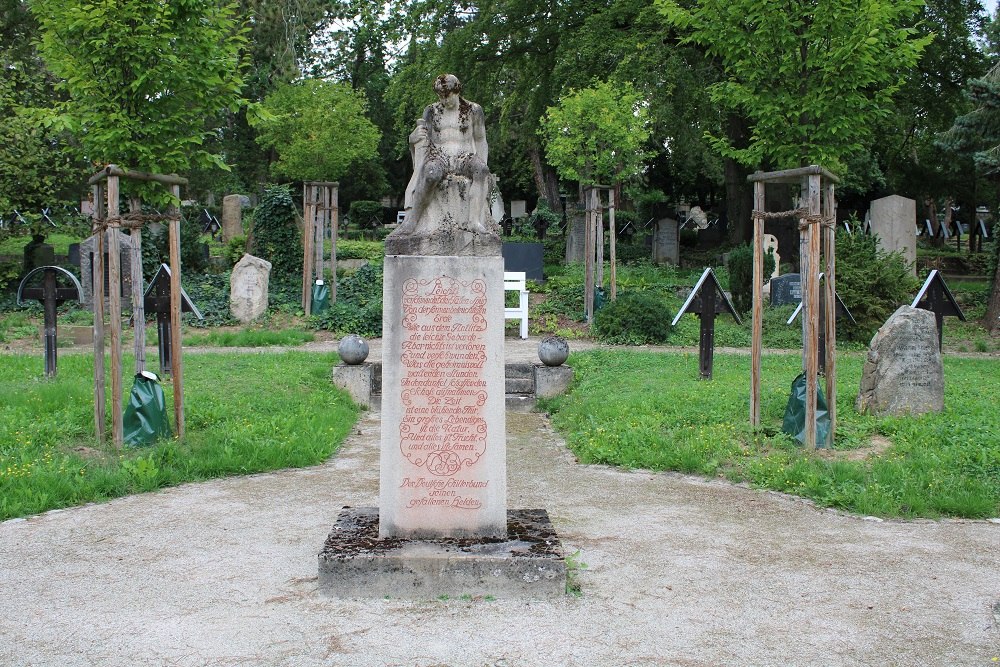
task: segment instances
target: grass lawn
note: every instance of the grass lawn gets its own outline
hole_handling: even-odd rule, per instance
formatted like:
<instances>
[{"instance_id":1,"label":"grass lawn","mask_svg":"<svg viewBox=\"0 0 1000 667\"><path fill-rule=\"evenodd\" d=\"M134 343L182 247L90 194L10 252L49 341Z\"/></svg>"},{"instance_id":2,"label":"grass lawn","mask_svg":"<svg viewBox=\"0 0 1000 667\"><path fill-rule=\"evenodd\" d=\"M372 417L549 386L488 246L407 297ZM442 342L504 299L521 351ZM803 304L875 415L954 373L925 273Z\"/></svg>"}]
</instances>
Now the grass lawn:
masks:
<instances>
[{"instance_id":1,"label":"grass lawn","mask_svg":"<svg viewBox=\"0 0 1000 667\"><path fill-rule=\"evenodd\" d=\"M0 520L52 509L107 499L191 481L322 463L337 449L356 419L356 409L347 395L332 386L328 375L337 355L289 353L241 355L209 354L187 356L184 360L186 439L164 441L151 448L116 451L109 445L97 445L94 438L92 356L68 354L59 359L59 376L53 380L44 379L42 361L38 356L0 356ZM172 390L164 385L172 422ZM131 381L125 377L126 402ZM149 359L149 368L156 368L155 358Z\"/></svg>"},{"instance_id":2,"label":"grass lawn","mask_svg":"<svg viewBox=\"0 0 1000 667\"><path fill-rule=\"evenodd\" d=\"M555 424L581 462L718 476L814 499L817 503L867 515L891 517L960 517L983 518L1000 516L1000 413L995 409L1000 393L1000 360L945 358L945 412L917 417L879 418L859 415L853 407L864 359L860 353L838 357L838 428L834 449L807 453L780 430L792 380L801 368L799 355L766 356L762 365L762 429L755 434L749 426L749 355L716 355L713 381L699 381L696 354L593 351L575 354L570 361L577 378L570 394L547 402Z\"/></svg>"}]
</instances>

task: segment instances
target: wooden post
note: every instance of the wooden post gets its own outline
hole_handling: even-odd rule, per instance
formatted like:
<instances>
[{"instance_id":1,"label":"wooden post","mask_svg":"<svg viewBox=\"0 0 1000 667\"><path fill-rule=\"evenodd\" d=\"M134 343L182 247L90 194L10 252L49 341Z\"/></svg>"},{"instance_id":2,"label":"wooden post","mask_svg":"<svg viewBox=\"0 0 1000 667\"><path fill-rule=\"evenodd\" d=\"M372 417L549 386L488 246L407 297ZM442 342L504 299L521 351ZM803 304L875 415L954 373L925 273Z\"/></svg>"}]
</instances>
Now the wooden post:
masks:
<instances>
[{"instance_id":1,"label":"wooden post","mask_svg":"<svg viewBox=\"0 0 1000 667\"><path fill-rule=\"evenodd\" d=\"M314 186L314 201L313 216L314 220L313 225L315 242L314 251L314 279L323 279L325 233L326 229L327 206L328 191L326 187L320 186Z\"/></svg>"},{"instance_id":2,"label":"wooden post","mask_svg":"<svg viewBox=\"0 0 1000 667\"><path fill-rule=\"evenodd\" d=\"M594 208L595 222L595 242L596 256L595 260L596 274L595 281L597 287L603 289L604 285L604 208L601 193L601 189L595 188L594 191L595 204Z\"/></svg>"},{"instance_id":3,"label":"wooden post","mask_svg":"<svg viewBox=\"0 0 1000 667\"><path fill-rule=\"evenodd\" d=\"M823 211L824 223L829 222L833 224L824 224L823 231L825 238L825 327L826 349L825 369L826 393L830 423L828 446L832 446L835 437L836 417L836 248L836 211L835 188L833 182L827 182L824 188Z\"/></svg>"},{"instance_id":4,"label":"wooden post","mask_svg":"<svg viewBox=\"0 0 1000 667\"><path fill-rule=\"evenodd\" d=\"M145 313L144 309L142 259L141 247L142 239L142 230L138 224L130 228L130 236L132 243L130 254L131 265L130 272L132 287L132 315L134 338L135 372L137 374L145 370L146 366L145 351ZM141 203L138 198L132 198L130 202L130 212L141 216Z\"/></svg>"},{"instance_id":5,"label":"wooden post","mask_svg":"<svg viewBox=\"0 0 1000 667\"><path fill-rule=\"evenodd\" d=\"M92 292L94 317L93 334L94 358L94 399L95 431L98 442L103 442L105 434L106 404L106 387L104 345L104 268L105 232L105 187L100 184L94 184L92 188L94 203L95 254L92 263Z\"/></svg>"},{"instance_id":6,"label":"wooden post","mask_svg":"<svg viewBox=\"0 0 1000 667\"><path fill-rule=\"evenodd\" d=\"M311 314L311 284L313 253L312 243L314 235L313 230L313 187L311 183L303 183L303 236L304 258L302 280L302 304L304 312L307 316Z\"/></svg>"},{"instance_id":7,"label":"wooden post","mask_svg":"<svg viewBox=\"0 0 1000 667\"><path fill-rule=\"evenodd\" d=\"M110 344L111 349L112 417L112 435L114 447L119 450L123 444L122 372L121 327L121 277L119 232L120 228L119 189L119 176L109 175L107 181L108 223L108 269ZM102 291L98 293L103 298L103 285Z\"/></svg>"},{"instance_id":8,"label":"wooden post","mask_svg":"<svg viewBox=\"0 0 1000 667\"><path fill-rule=\"evenodd\" d=\"M610 259L610 298L613 302L617 296L616 254L616 232L615 209L615 189L609 189L609 227Z\"/></svg>"},{"instance_id":9,"label":"wooden post","mask_svg":"<svg viewBox=\"0 0 1000 667\"><path fill-rule=\"evenodd\" d=\"M808 247L808 260L807 273L801 274L804 285L803 314L806 330L804 353L806 383L805 408L805 447L813 450L816 446L816 423L818 360L819 306L819 288L818 269L820 265L820 237L821 225L816 221L821 211L820 201L821 179L820 174L809 174L807 184L807 202L808 210L805 230Z\"/></svg>"},{"instance_id":10,"label":"wooden post","mask_svg":"<svg viewBox=\"0 0 1000 667\"><path fill-rule=\"evenodd\" d=\"M331 305L337 302L337 244L339 232L339 183L334 183L331 187L329 201L331 221L331 243L330 264L331 272L330 301Z\"/></svg>"},{"instance_id":11,"label":"wooden post","mask_svg":"<svg viewBox=\"0 0 1000 667\"><path fill-rule=\"evenodd\" d=\"M764 222L763 218L755 215L753 219L753 267L751 372L750 421L752 426L757 427L760 423L760 389L761 375L763 295L762 291L763 277L763 232ZM765 184L761 180L753 183L753 210L763 212L765 208Z\"/></svg>"},{"instance_id":12,"label":"wooden post","mask_svg":"<svg viewBox=\"0 0 1000 667\"><path fill-rule=\"evenodd\" d=\"M174 200L170 208L169 232L170 290L171 365L176 429L178 439L183 439L185 431L183 400L182 349L181 324L181 275L180 238L180 185L171 185L171 194Z\"/></svg>"},{"instance_id":13,"label":"wooden post","mask_svg":"<svg viewBox=\"0 0 1000 667\"><path fill-rule=\"evenodd\" d=\"M588 325L592 323L594 312L594 226L595 190L588 187L585 191L586 210L585 217L585 293L584 297L585 307L585 318Z\"/></svg>"}]
</instances>

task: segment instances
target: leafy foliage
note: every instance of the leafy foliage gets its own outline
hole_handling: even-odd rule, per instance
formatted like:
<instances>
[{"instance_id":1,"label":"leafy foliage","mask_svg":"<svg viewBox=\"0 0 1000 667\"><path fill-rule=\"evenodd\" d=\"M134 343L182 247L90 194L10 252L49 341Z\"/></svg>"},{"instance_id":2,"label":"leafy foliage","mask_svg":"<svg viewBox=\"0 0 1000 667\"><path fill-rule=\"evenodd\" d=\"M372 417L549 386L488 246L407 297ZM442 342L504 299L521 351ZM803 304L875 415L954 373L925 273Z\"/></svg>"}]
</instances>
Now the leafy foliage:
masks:
<instances>
[{"instance_id":1,"label":"leafy foliage","mask_svg":"<svg viewBox=\"0 0 1000 667\"><path fill-rule=\"evenodd\" d=\"M220 157L202 149L203 142L215 129L205 120L239 103L241 85L239 52L246 39L236 23L236 6L211 0L186 0L182 2L162 2L158 0L30 0L30 6L41 27L40 51L70 99L56 104L56 113L43 122L73 131L89 160L101 164L116 162L123 166L159 173L183 172L192 164L222 163Z\"/></svg>"},{"instance_id":2,"label":"leafy foliage","mask_svg":"<svg viewBox=\"0 0 1000 667\"><path fill-rule=\"evenodd\" d=\"M357 200L351 203L348 215L352 224L362 229L375 229L381 226L383 210L381 202L369 200Z\"/></svg>"},{"instance_id":3,"label":"leafy foliage","mask_svg":"<svg viewBox=\"0 0 1000 667\"><path fill-rule=\"evenodd\" d=\"M297 212L288 186L278 185L267 188L253 212L250 228L251 246L255 255L272 263L272 280L294 279L301 276L303 264L303 253L301 233L297 224Z\"/></svg>"},{"instance_id":4,"label":"leafy foliage","mask_svg":"<svg viewBox=\"0 0 1000 667\"><path fill-rule=\"evenodd\" d=\"M272 166L272 174L305 181L334 181L343 177L352 164L369 160L375 157L381 132L365 117L365 98L345 84L333 83L317 79L309 79L297 83L281 85L268 95L248 119L257 132L256 142L264 147L276 150L280 158Z\"/></svg>"},{"instance_id":5,"label":"leafy foliage","mask_svg":"<svg viewBox=\"0 0 1000 667\"><path fill-rule=\"evenodd\" d=\"M751 245L745 244L733 249L728 255L727 266L729 273L729 283L734 307L741 314L750 311L753 305L753 250ZM763 276L769 276L774 272L775 264L773 252L769 251L764 257Z\"/></svg>"},{"instance_id":6,"label":"leafy foliage","mask_svg":"<svg viewBox=\"0 0 1000 667\"><path fill-rule=\"evenodd\" d=\"M898 253L887 254L879 248L876 235L851 234L838 230L836 240L836 289L858 324L841 321L847 334L853 340L867 341L899 306L910 302L919 285L902 255Z\"/></svg>"},{"instance_id":7,"label":"leafy foliage","mask_svg":"<svg viewBox=\"0 0 1000 667\"><path fill-rule=\"evenodd\" d=\"M766 164L776 168L790 168L815 163L840 172L848 156L860 150L870 133L873 119L885 114L891 95L898 89L931 36L915 36L915 31L905 25L924 3L919 0L821 0L809 3L762 3L755 0L703 0L686 9L675 0L656 0L669 25L683 33L685 42L698 44L721 63L725 77L707 88L712 99L727 110L750 119L752 130L747 147L736 146L727 138L711 133L711 144L722 154L749 166Z\"/></svg>"},{"instance_id":8,"label":"leafy foliage","mask_svg":"<svg viewBox=\"0 0 1000 667\"><path fill-rule=\"evenodd\" d=\"M327 311L313 318L314 324L318 329L331 330L339 335L354 334L369 338L381 337L382 331L382 293L383 271L381 265L369 264L361 268L353 274L338 281L337 300Z\"/></svg>"},{"instance_id":9,"label":"leafy foliage","mask_svg":"<svg viewBox=\"0 0 1000 667\"><path fill-rule=\"evenodd\" d=\"M600 82L588 88L571 92L561 98L556 106L548 108L539 131L545 139L546 157L564 179L578 181L582 184L614 183L632 178L639 174L644 162L650 156L644 147L649 138L648 109L641 97L630 84L615 85L609 82Z\"/></svg>"},{"instance_id":10,"label":"leafy foliage","mask_svg":"<svg viewBox=\"0 0 1000 667\"><path fill-rule=\"evenodd\" d=\"M614 344L625 344L634 345L667 343L670 333L671 312L661 295L646 290L620 293L616 300L607 303L595 313L592 330L593 335L603 342Z\"/></svg>"}]
</instances>

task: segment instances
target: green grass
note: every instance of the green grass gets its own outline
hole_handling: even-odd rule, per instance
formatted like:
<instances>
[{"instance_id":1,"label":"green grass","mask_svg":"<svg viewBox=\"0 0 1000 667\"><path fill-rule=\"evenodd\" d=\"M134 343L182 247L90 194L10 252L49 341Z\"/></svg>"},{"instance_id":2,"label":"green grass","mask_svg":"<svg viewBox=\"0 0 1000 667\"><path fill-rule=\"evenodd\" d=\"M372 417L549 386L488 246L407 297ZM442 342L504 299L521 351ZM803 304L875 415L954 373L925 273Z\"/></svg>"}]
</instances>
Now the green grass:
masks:
<instances>
[{"instance_id":1,"label":"green grass","mask_svg":"<svg viewBox=\"0 0 1000 667\"><path fill-rule=\"evenodd\" d=\"M6 255L22 257L24 246L32 240L30 234L21 234L23 235L11 236L4 239L0 240L0 255ZM52 245L54 249L54 253L58 255L68 255L69 244L81 242L85 237L80 237L76 235L60 233L48 233L45 239L45 243Z\"/></svg>"},{"instance_id":2,"label":"green grass","mask_svg":"<svg viewBox=\"0 0 1000 667\"><path fill-rule=\"evenodd\" d=\"M3 355L0 365L0 520L205 479L319 464L336 450L356 419L356 409L346 394L334 388L328 378L337 355L290 353L277 355L191 355L184 358L186 435L183 441L167 440L147 449L116 451L109 445L94 443L92 357L71 354L59 360L59 378L45 381L40 357ZM164 385L172 422L172 390ZM125 377L125 401L132 383ZM155 358L148 365L155 369Z\"/></svg>"},{"instance_id":3,"label":"green grass","mask_svg":"<svg viewBox=\"0 0 1000 667\"><path fill-rule=\"evenodd\" d=\"M749 426L749 356L716 354L713 381L698 381L697 355L597 351L573 355L570 362L578 375L571 394L544 403L554 413L553 422L581 462L719 476L810 498L819 504L868 515L895 517L995 517L1000 515L1000 416L995 409L1000 390L1000 363L994 360L945 358L946 411L917 417L877 418L857 414L853 407L863 359L859 354L838 357L838 425L834 454L806 452L779 430L792 382L801 362L797 355L766 356L762 364L762 429L755 434ZM849 460L846 454L869 446L874 435L889 440L890 448L860 460Z\"/></svg>"},{"instance_id":4,"label":"green grass","mask_svg":"<svg viewBox=\"0 0 1000 667\"><path fill-rule=\"evenodd\" d=\"M29 314L25 312L15 312L13 313L0 313L0 344L9 342L13 340L30 337L38 335L38 325L34 322Z\"/></svg>"},{"instance_id":5,"label":"green grass","mask_svg":"<svg viewBox=\"0 0 1000 667\"><path fill-rule=\"evenodd\" d=\"M211 330L206 333L191 334L184 336L183 342L185 346L244 347L287 346L294 346L313 341L315 337L314 333L296 329L275 330L257 329L245 329L237 331L225 331Z\"/></svg>"}]
</instances>

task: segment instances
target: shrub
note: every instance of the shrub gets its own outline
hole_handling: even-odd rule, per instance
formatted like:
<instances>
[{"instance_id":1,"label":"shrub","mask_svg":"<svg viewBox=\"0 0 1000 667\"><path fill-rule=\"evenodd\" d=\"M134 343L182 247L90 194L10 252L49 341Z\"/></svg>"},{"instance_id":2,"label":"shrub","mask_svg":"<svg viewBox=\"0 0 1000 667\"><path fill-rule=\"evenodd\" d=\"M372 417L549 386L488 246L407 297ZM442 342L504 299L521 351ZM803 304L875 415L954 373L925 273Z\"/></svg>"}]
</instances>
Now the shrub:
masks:
<instances>
[{"instance_id":1,"label":"shrub","mask_svg":"<svg viewBox=\"0 0 1000 667\"><path fill-rule=\"evenodd\" d=\"M592 331L595 337L604 342L614 344L659 344L666 343L670 333L670 323L672 315L663 297L654 293L637 291L620 293L616 301L606 303L603 308L595 313Z\"/></svg>"},{"instance_id":2,"label":"shrub","mask_svg":"<svg viewBox=\"0 0 1000 667\"><path fill-rule=\"evenodd\" d=\"M845 333L853 340L867 341L885 321L899 306L910 302L919 286L902 254L896 253L889 254L878 248L876 235L868 236L859 233L851 234L838 230L836 240L836 289L844 303L851 312L857 323L853 325L847 320L841 320Z\"/></svg>"},{"instance_id":3,"label":"shrub","mask_svg":"<svg viewBox=\"0 0 1000 667\"><path fill-rule=\"evenodd\" d=\"M357 272L338 281L337 301L321 314L313 317L312 323L316 328L333 331L339 335L352 333L369 338L380 337L382 333L382 288L383 270L381 265L370 264L360 268Z\"/></svg>"},{"instance_id":4,"label":"shrub","mask_svg":"<svg viewBox=\"0 0 1000 667\"><path fill-rule=\"evenodd\" d=\"M380 241L363 241L338 239L337 246L337 255L338 259L365 259L371 262L381 262L384 257L384 243Z\"/></svg>"},{"instance_id":5,"label":"shrub","mask_svg":"<svg viewBox=\"0 0 1000 667\"><path fill-rule=\"evenodd\" d=\"M247 248L247 238L242 235L232 237L223 249L223 256L229 265L233 266L241 260Z\"/></svg>"},{"instance_id":6,"label":"shrub","mask_svg":"<svg viewBox=\"0 0 1000 667\"><path fill-rule=\"evenodd\" d=\"M350 205L348 216L352 224L361 229L377 229L382 225L383 207L379 201L367 200L356 200Z\"/></svg>"},{"instance_id":7,"label":"shrub","mask_svg":"<svg viewBox=\"0 0 1000 667\"><path fill-rule=\"evenodd\" d=\"M728 255L727 266L729 273L729 282L733 304L737 311L742 314L750 311L753 304L753 250L750 244L735 247ZM763 275L769 276L773 273L775 265L773 252L769 251L764 257Z\"/></svg>"},{"instance_id":8,"label":"shrub","mask_svg":"<svg viewBox=\"0 0 1000 667\"><path fill-rule=\"evenodd\" d=\"M252 253L272 263L271 280L291 279L301 277L303 265L302 235L297 223L297 215L291 193L288 186L270 186L265 191L258 206L254 210L250 223Z\"/></svg>"},{"instance_id":9,"label":"shrub","mask_svg":"<svg viewBox=\"0 0 1000 667\"><path fill-rule=\"evenodd\" d=\"M204 250L204 245L201 241L202 226L199 217L189 208L186 212L192 214L182 216L180 227L180 258L184 273L203 273L207 266ZM143 272L145 279L151 279L162 263L169 264L169 236L168 225L164 224L158 233L154 233L148 227L143 230L141 246Z\"/></svg>"}]
</instances>

